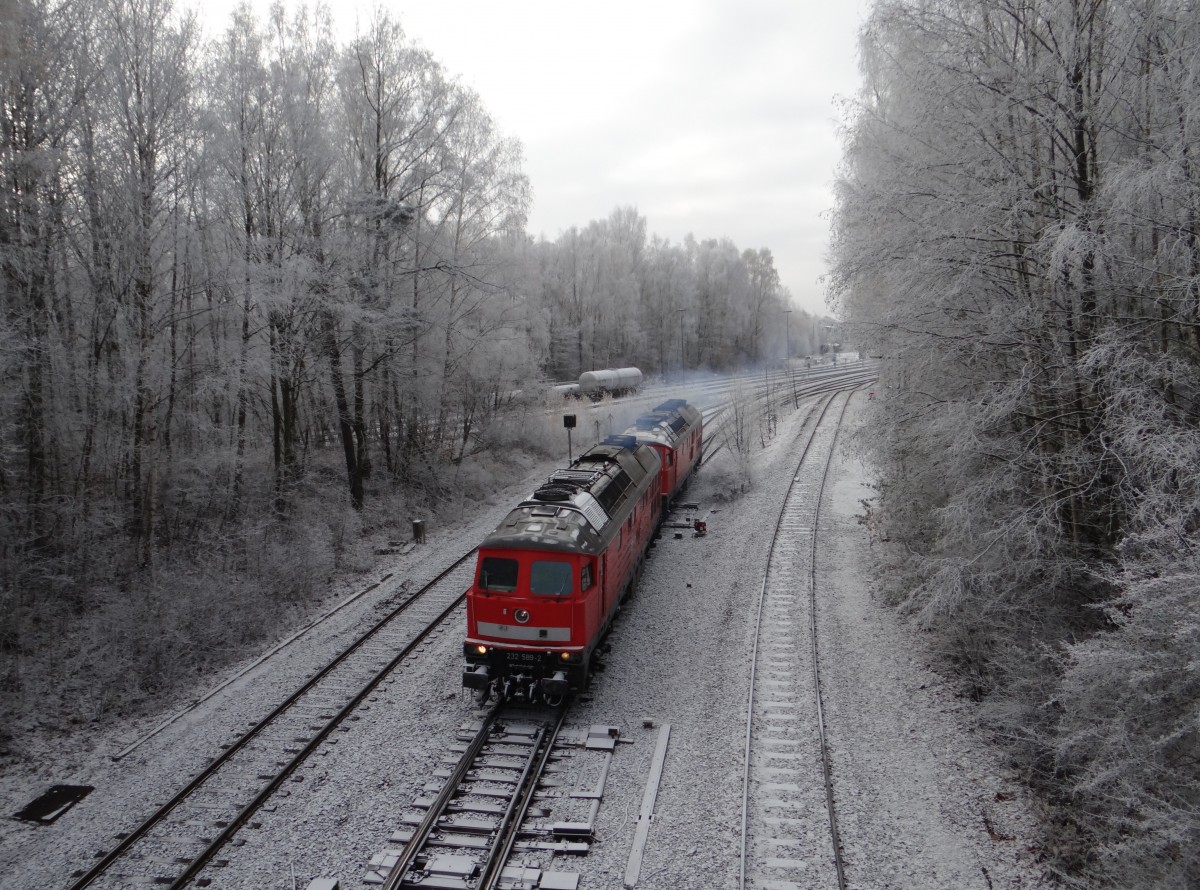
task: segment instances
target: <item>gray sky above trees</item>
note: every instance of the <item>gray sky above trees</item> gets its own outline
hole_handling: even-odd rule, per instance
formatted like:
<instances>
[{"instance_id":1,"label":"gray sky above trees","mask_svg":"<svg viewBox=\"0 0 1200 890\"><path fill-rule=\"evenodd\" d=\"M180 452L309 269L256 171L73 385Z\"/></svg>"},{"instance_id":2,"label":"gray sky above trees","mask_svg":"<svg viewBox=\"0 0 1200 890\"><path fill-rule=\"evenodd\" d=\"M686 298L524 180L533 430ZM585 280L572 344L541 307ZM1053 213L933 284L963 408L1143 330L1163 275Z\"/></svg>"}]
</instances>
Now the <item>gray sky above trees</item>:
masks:
<instances>
[{"instance_id":1,"label":"gray sky above trees","mask_svg":"<svg viewBox=\"0 0 1200 890\"><path fill-rule=\"evenodd\" d=\"M497 3L492 0L402 0L389 4L410 37L428 48L447 70L475 89L502 128L522 142L534 196L528 230L553 240L566 228L606 217L618 205L633 205L647 218L649 231L678 243L690 232L700 239L728 236L739 248L770 248L782 281L802 309L824 312L824 290L818 280L825 270L831 186L839 156L837 96L850 96L857 87L856 32L865 15L868 0L817 3L813 0L619 0L584 5L545 0ZM342 40L353 35L357 18L367 18L374 0L340 0L331 4ZM215 34L224 27L233 0L203 3L204 29ZM268 0L253 0L265 19Z\"/></svg>"}]
</instances>

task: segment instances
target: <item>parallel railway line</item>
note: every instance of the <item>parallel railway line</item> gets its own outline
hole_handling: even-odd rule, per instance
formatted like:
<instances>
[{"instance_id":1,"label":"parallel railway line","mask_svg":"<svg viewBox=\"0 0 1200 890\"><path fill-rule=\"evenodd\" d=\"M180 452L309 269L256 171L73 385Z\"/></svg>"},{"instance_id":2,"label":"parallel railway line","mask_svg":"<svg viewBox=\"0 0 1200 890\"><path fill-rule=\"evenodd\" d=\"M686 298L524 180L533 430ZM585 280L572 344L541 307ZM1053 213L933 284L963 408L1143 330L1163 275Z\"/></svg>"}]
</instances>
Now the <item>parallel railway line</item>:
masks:
<instances>
[{"instance_id":1,"label":"parallel railway line","mask_svg":"<svg viewBox=\"0 0 1200 890\"><path fill-rule=\"evenodd\" d=\"M747 381L755 404L759 406L759 414L768 411L772 400L792 401L798 409L801 400L815 398L850 387L865 386L877 380L878 372L875 364L861 361L842 365L836 369L822 369L820 373L808 373L799 375L777 374L762 379L756 378ZM736 399L736 391L731 392L729 383L724 383L719 391L721 399L716 405L704 409L706 436L704 459L708 460L728 444L730 438L728 412Z\"/></svg>"},{"instance_id":2,"label":"parallel railway line","mask_svg":"<svg viewBox=\"0 0 1200 890\"><path fill-rule=\"evenodd\" d=\"M468 565L473 549L396 607L227 748L182 789L76 879L69 890L97 887L123 888L141 883L180 889L192 882L271 796L417 647L461 606L472 566Z\"/></svg>"},{"instance_id":3,"label":"parallel railway line","mask_svg":"<svg viewBox=\"0 0 1200 890\"><path fill-rule=\"evenodd\" d=\"M820 506L838 431L851 393L846 389L822 399L809 426L801 455L779 514L758 603L746 723L739 888L781 889L806 887L847 887L835 805L831 762L826 740L816 623L816 566ZM801 627L808 630L803 642Z\"/></svg>"}]
</instances>

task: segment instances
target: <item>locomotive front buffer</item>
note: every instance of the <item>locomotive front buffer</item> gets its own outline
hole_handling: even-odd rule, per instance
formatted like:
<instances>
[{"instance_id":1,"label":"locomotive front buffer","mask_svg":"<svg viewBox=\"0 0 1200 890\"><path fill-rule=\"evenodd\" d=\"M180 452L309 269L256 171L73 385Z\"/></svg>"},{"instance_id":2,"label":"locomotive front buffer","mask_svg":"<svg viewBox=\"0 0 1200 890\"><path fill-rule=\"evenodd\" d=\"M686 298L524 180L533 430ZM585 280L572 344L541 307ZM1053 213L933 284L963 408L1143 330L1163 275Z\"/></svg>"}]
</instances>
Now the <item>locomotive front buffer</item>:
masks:
<instances>
[{"instance_id":1,"label":"locomotive front buffer","mask_svg":"<svg viewBox=\"0 0 1200 890\"><path fill-rule=\"evenodd\" d=\"M472 660L465 666L462 677L462 686L473 693L476 702L481 704L491 699L503 701L523 700L533 704L542 703L555 707L565 700L571 692L572 680L567 670L532 664L509 663L506 656L520 658L517 654L494 649L485 654L477 651L486 647L467 644L468 658L491 657L484 663Z\"/></svg>"}]
</instances>

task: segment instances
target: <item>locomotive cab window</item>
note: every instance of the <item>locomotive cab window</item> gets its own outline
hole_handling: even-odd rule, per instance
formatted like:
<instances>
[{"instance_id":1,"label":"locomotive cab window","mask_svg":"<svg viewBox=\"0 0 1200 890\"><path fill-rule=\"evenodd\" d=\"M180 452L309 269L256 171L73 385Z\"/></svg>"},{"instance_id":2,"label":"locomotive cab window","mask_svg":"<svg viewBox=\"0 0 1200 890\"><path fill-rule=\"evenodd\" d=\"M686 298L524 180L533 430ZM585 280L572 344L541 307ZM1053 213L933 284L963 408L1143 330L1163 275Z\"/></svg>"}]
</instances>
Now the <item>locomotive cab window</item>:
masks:
<instances>
[{"instance_id":1,"label":"locomotive cab window","mask_svg":"<svg viewBox=\"0 0 1200 890\"><path fill-rule=\"evenodd\" d=\"M580 587L583 592L591 588L592 584L592 568L590 563L583 565L581 572L581 576Z\"/></svg>"},{"instance_id":2,"label":"locomotive cab window","mask_svg":"<svg viewBox=\"0 0 1200 890\"><path fill-rule=\"evenodd\" d=\"M509 558L493 557L484 557L481 564L479 578L479 589L501 592L514 592L517 586L518 564L517 560Z\"/></svg>"},{"instance_id":3,"label":"locomotive cab window","mask_svg":"<svg viewBox=\"0 0 1200 890\"><path fill-rule=\"evenodd\" d=\"M572 566L569 562L535 560L532 564L530 580L530 589L533 594L542 595L563 596L573 593L573 573Z\"/></svg>"}]
</instances>

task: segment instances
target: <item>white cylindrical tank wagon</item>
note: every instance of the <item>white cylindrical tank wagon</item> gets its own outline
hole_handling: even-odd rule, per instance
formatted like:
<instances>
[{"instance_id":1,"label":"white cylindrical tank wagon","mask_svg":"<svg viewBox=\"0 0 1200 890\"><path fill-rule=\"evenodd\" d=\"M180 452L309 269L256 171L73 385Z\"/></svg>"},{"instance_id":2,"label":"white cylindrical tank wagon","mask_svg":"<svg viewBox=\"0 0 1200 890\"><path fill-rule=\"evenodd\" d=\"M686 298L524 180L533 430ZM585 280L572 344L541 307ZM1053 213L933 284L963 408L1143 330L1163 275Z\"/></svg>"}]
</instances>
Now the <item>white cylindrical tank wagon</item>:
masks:
<instances>
[{"instance_id":1,"label":"white cylindrical tank wagon","mask_svg":"<svg viewBox=\"0 0 1200 890\"><path fill-rule=\"evenodd\" d=\"M640 387L643 377L642 373L636 366L616 369L607 369L585 372L579 378L580 391L594 398L599 398L606 394L618 395L636 390Z\"/></svg>"},{"instance_id":2,"label":"white cylindrical tank wagon","mask_svg":"<svg viewBox=\"0 0 1200 890\"><path fill-rule=\"evenodd\" d=\"M579 398L581 394L579 383L568 383L555 385L551 387L552 391L562 397L572 397Z\"/></svg>"}]
</instances>

